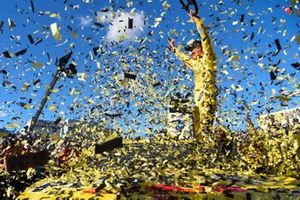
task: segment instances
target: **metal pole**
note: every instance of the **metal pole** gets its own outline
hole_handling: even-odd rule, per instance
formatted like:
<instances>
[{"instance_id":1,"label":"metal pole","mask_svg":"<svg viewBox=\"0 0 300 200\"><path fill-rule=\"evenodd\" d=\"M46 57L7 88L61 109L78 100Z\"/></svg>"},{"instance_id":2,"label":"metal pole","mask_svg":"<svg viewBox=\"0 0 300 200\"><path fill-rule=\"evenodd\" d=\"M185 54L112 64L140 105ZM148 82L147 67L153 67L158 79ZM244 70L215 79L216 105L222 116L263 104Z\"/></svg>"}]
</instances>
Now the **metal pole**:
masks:
<instances>
[{"instance_id":1,"label":"metal pole","mask_svg":"<svg viewBox=\"0 0 300 200\"><path fill-rule=\"evenodd\" d=\"M60 77L61 72L58 68L57 70L44 96L34 117L33 117L27 130L27 132L31 132L33 129L43 109L45 105L48 100L48 96L49 98L55 85L59 79Z\"/></svg>"},{"instance_id":2,"label":"metal pole","mask_svg":"<svg viewBox=\"0 0 300 200\"><path fill-rule=\"evenodd\" d=\"M71 51L62 57L58 60L58 67L56 72L52 80L48 89L47 89L45 94L34 117L33 117L27 130L27 133L32 131L43 109L46 103L52 92L52 90L59 79L61 74L65 69L65 66L68 62L72 55L72 51ZM75 71L74 73L76 73L76 68ZM72 70L72 74L74 69Z\"/></svg>"}]
</instances>

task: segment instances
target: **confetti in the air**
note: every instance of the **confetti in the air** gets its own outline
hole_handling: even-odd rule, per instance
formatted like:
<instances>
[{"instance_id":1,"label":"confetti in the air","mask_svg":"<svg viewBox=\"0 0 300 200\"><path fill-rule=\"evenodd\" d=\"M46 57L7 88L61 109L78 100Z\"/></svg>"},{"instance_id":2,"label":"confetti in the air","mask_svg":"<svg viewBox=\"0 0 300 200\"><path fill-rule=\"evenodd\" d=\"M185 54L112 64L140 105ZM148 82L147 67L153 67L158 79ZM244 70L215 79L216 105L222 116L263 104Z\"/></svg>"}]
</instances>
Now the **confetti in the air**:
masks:
<instances>
[{"instance_id":1,"label":"confetti in the air","mask_svg":"<svg viewBox=\"0 0 300 200\"><path fill-rule=\"evenodd\" d=\"M299 0L266 1L216 0L162 0L126 1L110 0L106 1L86 0L70 1L2 0L0 11L0 199L215 199L298 199L300 195L299 181L300 163L300 67Z\"/></svg>"}]
</instances>

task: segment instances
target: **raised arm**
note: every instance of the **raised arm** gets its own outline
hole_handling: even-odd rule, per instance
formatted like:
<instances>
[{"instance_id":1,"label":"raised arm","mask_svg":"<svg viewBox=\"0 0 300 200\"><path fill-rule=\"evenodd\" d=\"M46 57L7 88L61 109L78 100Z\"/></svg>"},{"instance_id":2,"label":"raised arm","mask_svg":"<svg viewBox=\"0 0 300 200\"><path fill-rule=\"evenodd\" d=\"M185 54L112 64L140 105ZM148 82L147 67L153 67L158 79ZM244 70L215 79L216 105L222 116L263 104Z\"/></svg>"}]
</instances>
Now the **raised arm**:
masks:
<instances>
[{"instance_id":1,"label":"raised arm","mask_svg":"<svg viewBox=\"0 0 300 200\"><path fill-rule=\"evenodd\" d=\"M183 52L179 49L181 48L175 47L174 40L170 40L168 41L169 43L169 49L174 52L176 56L192 70L194 70L194 60L187 55Z\"/></svg>"},{"instance_id":2,"label":"raised arm","mask_svg":"<svg viewBox=\"0 0 300 200\"><path fill-rule=\"evenodd\" d=\"M200 35L202 43L202 47L204 54L205 57L209 59L207 60L215 61L216 59L214 51L212 46L210 37L209 36L205 26L202 19L200 17L196 16L191 13L189 15L196 24L197 29Z\"/></svg>"}]
</instances>

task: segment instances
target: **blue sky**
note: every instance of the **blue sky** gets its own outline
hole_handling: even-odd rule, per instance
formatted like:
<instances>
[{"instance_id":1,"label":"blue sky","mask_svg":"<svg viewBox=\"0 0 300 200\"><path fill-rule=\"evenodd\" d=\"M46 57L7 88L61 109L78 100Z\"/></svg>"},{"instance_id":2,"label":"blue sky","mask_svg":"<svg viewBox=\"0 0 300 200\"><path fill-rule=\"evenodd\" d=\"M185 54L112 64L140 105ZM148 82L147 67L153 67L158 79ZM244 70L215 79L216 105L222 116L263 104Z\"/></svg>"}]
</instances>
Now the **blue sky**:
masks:
<instances>
[{"instance_id":1,"label":"blue sky","mask_svg":"<svg viewBox=\"0 0 300 200\"><path fill-rule=\"evenodd\" d=\"M56 86L57 90L52 95L40 118L54 120L63 115L69 119L79 119L85 116L89 120L95 120L102 124L113 128L120 127L125 134L138 135L150 133L166 126L166 112L169 98L176 93L184 95L192 93L193 81L192 72L167 50L167 37L175 38L177 44L185 44L189 39L198 37L194 24L188 22L189 18L177 0L113 1L78 0L66 1L43 1L33 0L34 12L30 0L3 0L0 9L0 21L4 22L0 36L0 51L14 53L26 48L27 52L22 56L10 58L0 55L0 70L7 72L0 74L0 82L5 84L0 87L0 127L12 128L12 124L22 127L34 114L47 86L56 70L55 61L71 50L73 51L72 59L77 65L79 75L71 79L62 77ZM280 102L269 100L272 95L279 95L282 90L293 92L299 90L299 71L290 65L299 62L299 45L296 41L299 31L299 3L293 6L292 1L266 0L262 3L258 1L215 0L198 2L200 6L199 15L204 18L209 30L218 59L219 110L218 115L224 124L229 123L232 129L244 129L244 115L242 109L243 101L250 106L252 120L272 107L273 111L300 106L300 97L291 98L287 106L280 106ZM118 44L118 27L127 26L128 16L133 18L134 29L123 28L128 37ZM57 42L52 35L49 26L56 22L62 38ZM124 72L137 75L135 80L125 79ZM27 37L30 33L35 41L42 40L39 44L31 44ZM277 75L277 79L270 82L270 73L273 69ZM283 50L275 54L277 48L275 42L277 38ZM9 18L17 25L12 28L7 27ZM284 11L284 7L292 7L293 13L289 14ZM92 50L96 47L100 47L99 55L95 56ZM35 68L31 62L40 62L42 66ZM111 114L123 114L111 120ZM28 104L28 108L21 107L19 103ZM57 106L56 110L48 110ZM89 110L98 105L97 109Z\"/></svg>"}]
</instances>

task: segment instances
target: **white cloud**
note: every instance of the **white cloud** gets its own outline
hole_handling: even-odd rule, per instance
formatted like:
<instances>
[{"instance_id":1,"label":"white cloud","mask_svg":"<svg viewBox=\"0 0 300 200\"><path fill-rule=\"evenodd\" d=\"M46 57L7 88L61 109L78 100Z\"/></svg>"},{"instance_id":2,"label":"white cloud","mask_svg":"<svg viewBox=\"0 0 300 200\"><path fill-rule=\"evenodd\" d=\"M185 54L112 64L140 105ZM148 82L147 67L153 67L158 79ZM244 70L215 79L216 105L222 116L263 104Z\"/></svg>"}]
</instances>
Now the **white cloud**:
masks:
<instances>
[{"instance_id":1,"label":"white cloud","mask_svg":"<svg viewBox=\"0 0 300 200\"><path fill-rule=\"evenodd\" d=\"M8 113L5 112L0 110L0 118L2 118L8 116Z\"/></svg>"},{"instance_id":2,"label":"white cloud","mask_svg":"<svg viewBox=\"0 0 300 200\"><path fill-rule=\"evenodd\" d=\"M143 12L137 13L139 12L119 12L115 13L109 12L100 12L97 16L97 21L100 23L108 23L109 21L108 31L106 36L106 40L109 42L113 41L114 42L128 41L133 40L136 36L140 36L144 29L144 26L145 16ZM129 29L129 19L132 19L133 24L132 22L133 27Z\"/></svg>"},{"instance_id":3,"label":"white cloud","mask_svg":"<svg viewBox=\"0 0 300 200\"><path fill-rule=\"evenodd\" d=\"M80 26L82 27L86 27L91 25L93 21L93 18L88 15L89 16L81 17L77 18L80 20Z\"/></svg>"},{"instance_id":4,"label":"white cloud","mask_svg":"<svg viewBox=\"0 0 300 200\"><path fill-rule=\"evenodd\" d=\"M0 118L2 118L8 116L8 114L4 105L0 105Z\"/></svg>"},{"instance_id":5,"label":"white cloud","mask_svg":"<svg viewBox=\"0 0 300 200\"><path fill-rule=\"evenodd\" d=\"M105 24L110 22L113 18L114 13L109 11L107 12L97 12L97 16L96 19L98 23Z\"/></svg>"}]
</instances>

